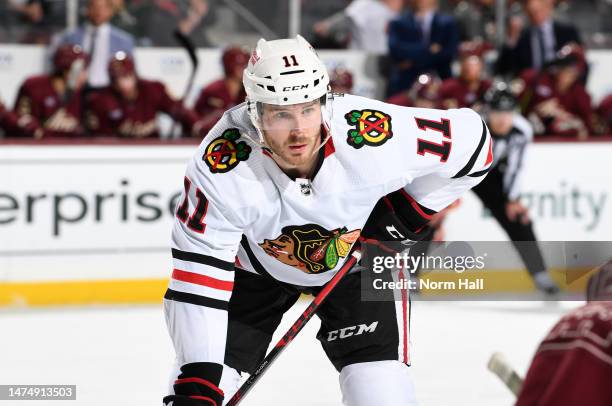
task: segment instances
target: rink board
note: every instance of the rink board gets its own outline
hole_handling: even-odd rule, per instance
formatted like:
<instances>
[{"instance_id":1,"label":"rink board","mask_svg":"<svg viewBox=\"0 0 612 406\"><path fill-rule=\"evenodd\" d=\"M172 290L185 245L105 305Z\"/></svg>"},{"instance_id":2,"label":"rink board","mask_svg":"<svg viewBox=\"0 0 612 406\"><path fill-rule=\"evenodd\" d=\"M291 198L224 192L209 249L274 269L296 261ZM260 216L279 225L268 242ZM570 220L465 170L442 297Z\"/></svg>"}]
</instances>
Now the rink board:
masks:
<instances>
[{"instance_id":1,"label":"rink board","mask_svg":"<svg viewBox=\"0 0 612 406\"><path fill-rule=\"evenodd\" d=\"M195 150L195 145L5 145L0 149L0 305L29 304L159 302L171 268L169 241L173 217L173 206L179 198L186 163ZM528 173L525 180L525 203L530 206L539 239L545 241L609 241L612 229L612 184L609 173L601 169L609 167L612 145L604 143L563 144L543 143L534 145L526 163ZM482 208L473 194L468 194L450 215L446 224L447 240L486 241L505 240L504 234ZM488 270L495 273L496 289L502 291L507 287L527 291L534 289L516 253L509 251L499 263L489 262ZM556 258L547 258L548 265L553 269L564 264L555 263Z\"/></svg>"}]
</instances>

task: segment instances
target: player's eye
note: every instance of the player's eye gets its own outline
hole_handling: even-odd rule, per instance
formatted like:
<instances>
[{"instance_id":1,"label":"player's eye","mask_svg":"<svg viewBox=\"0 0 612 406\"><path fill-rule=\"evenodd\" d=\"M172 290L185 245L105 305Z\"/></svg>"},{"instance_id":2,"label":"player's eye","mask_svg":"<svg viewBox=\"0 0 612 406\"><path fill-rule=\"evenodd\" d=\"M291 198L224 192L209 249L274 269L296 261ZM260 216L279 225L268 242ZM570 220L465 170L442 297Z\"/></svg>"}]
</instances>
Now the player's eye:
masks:
<instances>
[{"instance_id":1,"label":"player's eye","mask_svg":"<svg viewBox=\"0 0 612 406\"><path fill-rule=\"evenodd\" d=\"M309 115L314 113L315 111L314 107L308 107L303 110L303 115Z\"/></svg>"},{"instance_id":2,"label":"player's eye","mask_svg":"<svg viewBox=\"0 0 612 406\"><path fill-rule=\"evenodd\" d=\"M276 119L282 120L291 118L291 114L289 112L283 111L278 111L280 112L276 112L273 117Z\"/></svg>"}]
</instances>

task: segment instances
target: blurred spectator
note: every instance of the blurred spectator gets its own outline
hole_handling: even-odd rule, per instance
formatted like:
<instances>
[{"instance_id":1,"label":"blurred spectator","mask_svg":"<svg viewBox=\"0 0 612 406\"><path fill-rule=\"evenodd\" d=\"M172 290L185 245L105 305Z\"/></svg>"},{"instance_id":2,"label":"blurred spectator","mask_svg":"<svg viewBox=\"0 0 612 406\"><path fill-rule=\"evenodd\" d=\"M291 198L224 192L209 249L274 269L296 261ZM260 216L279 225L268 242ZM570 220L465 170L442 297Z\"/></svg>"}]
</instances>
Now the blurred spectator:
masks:
<instances>
[{"instance_id":1,"label":"blurred spectator","mask_svg":"<svg viewBox=\"0 0 612 406\"><path fill-rule=\"evenodd\" d=\"M392 61L387 94L392 95L410 87L421 73L434 72L443 80L451 76L451 64L457 52L459 40L458 30L454 17L438 13L438 0L414 0L413 10L405 13L389 24L389 52Z\"/></svg>"},{"instance_id":2,"label":"blurred spectator","mask_svg":"<svg viewBox=\"0 0 612 406\"><path fill-rule=\"evenodd\" d=\"M66 1L48 0L27 0L24 4L18 7L28 27L24 35L18 40L25 43L48 44L52 36L56 33L61 31L66 25Z\"/></svg>"},{"instance_id":3,"label":"blurred spectator","mask_svg":"<svg viewBox=\"0 0 612 406\"><path fill-rule=\"evenodd\" d=\"M469 53L462 56L459 77L446 79L442 84L439 90L439 97L441 101L441 105L444 109L469 107L480 110L485 94L491 86L491 81L484 78L483 71L483 62L480 55Z\"/></svg>"},{"instance_id":4,"label":"blurred spectator","mask_svg":"<svg viewBox=\"0 0 612 406\"><path fill-rule=\"evenodd\" d=\"M387 54L387 29L388 23L399 15L404 5L404 0L353 0L345 9L320 22L316 23L313 28L315 33L322 37L337 37L348 33L348 40L349 48L360 50L375 54Z\"/></svg>"},{"instance_id":5,"label":"blurred spectator","mask_svg":"<svg viewBox=\"0 0 612 406\"><path fill-rule=\"evenodd\" d=\"M9 42L43 44L48 44L53 35L63 30L66 25L66 0L5 0L0 2L0 42Z\"/></svg>"},{"instance_id":6,"label":"blurred spectator","mask_svg":"<svg viewBox=\"0 0 612 406\"><path fill-rule=\"evenodd\" d=\"M342 15L344 10L352 0L316 0L312 1L301 1L301 27L303 27L304 35L315 49L343 49L348 46L350 26L343 26L341 30L333 26L324 36L317 34L315 29L318 23L335 15ZM276 32L283 33L288 33L289 29L289 19L287 18L289 11L291 2L284 0L275 0L278 3L276 19L272 21L273 25L271 28ZM250 2L255 2L259 0L250 0Z\"/></svg>"},{"instance_id":7,"label":"blurred spectator","mask_svg":"<svg viewBox=\"0 0 612 406\"><path fill-rule=\"evenodd\" d=\"M127 5L125 0L111 0L113 9L113 16L110 22L110 24L134 36L136 35L138 21L137 18L133 15L132 8L138 7L139 1L128 1Z\"/></svg>"},{"instance_id":8,"label":"blurred spectator","mask_svg":"<svg viewBox=\"0 0 612 406\"><path fill-rule=\"evenodd\" d=\"M598 133L601 134L612 135L612 94L608 94L600 103L596 110L599 125L599 129Z\"/></svg>"},{"instance_id":9,"label":"blurred spectator","mask_svg":"<svg viewBox=\"0 0 612 406\"><path fill-rule=\"evenodd\" d=\"M486 42L494 43L495 27L495 0L462 0L457 3L453 10L453 14L458 23L460 35L461 42L471 41Z\"/></svg>"},{"instance_id":10,"label":"blurred spectator","mask_svg":"<svg viewBox=\"0 0 612 406\"><path fill-rule=\"evenodd\" d=\"M519 200L525 171L526 154L533 139L533 131L528 121L517 113L517 99L501 82L497 87L491 89L486 95L485 120L492 136L492 146L489 146L489 154L487 161L493 160L489 173L482 182L473 188L474 192L508 235L515 246L538 289L548 294L558 293L558 288L548 275L542 254L536 242L537 241L529 215L528 210ZM534 242L528 245L523 242Z\"/></svg>"},{"instance_id":11,"label":"blurred spectator","mask_svg":"<svg viewBox=\"0 0 612 406\"><path fill-rule=\"evenodd\" d=\"M221 117L226 110L243 102L246 96L242 81L243 72L247 65L249 58L249 53L245 50L239 47L229 47L223 52L222 61L225 77L215 81L203 88L194 106L194 110L201 118L202 131L206 133L212 128Z\"/></svg>"},{"instance_id":12,"label":"blurred spectator","mask_svg":"<svg viewBox=\"0 0 612 406\"><path fill-rule=\"evenodd\" d=\"M547 406L570 405L605 406L612 405L612 392L609 387L612 380L612 346L609 341L612 336L612 259L599 268L589 280L587 290L587 303L562 317L543 340L536 351L517 399L516 406Z\"/></svg>"},{"instance_id":13,"label":"blurred spectator","mask_svg":"<svg viewBox=\"0 0 612 406\"><path fill-rule=\"evenodd\" d=\"M88 82L89 88L100 88L109 85L109 78L107 68L109 61L113 54L122 51L132 56L134 45L134 41L131 35L113 26L109 23L115 11L115 4L113 0L87 0L87 6L86 11L87 23L73 31L65 33L60 40L60 44L78 44L91 56Z\"/></svg>"},{"instance_id":14,"label":"blurred spectator","mask_svg":"<svg viewBox=\"0 0 612 406\"><path fill-rule=\"evenodd\" d=\"M118 52L112 59L108 66L111 85L105 89L92 93L88 96L85 117L86 126L89 134L95 136L116 136L135 139L160 137L159 129L157 123L157 113L163 113L167 114L182 125L184 134L191 134L193 130L198 131L197 116L190 110L185 108L180 101L173 99L161 82L141 79L137 76L133 58L122 52Z\"/></svg>"},{"instance_id":15,"label":"blurred spectator","mask_svg":"<svg viewBox=\"0 0 612 406\"><path fill-rule=\"evenodd\" d=\"M459 26L461 42L467 42L475 44L483 44L490 48L494 48L497 40L496 11L496 0L459 0L453 9L453 14L457 21ZM523 25L519 15L521 10L518 0L506 0L506 13L508 21L518 22L520 25L518 28L517 35L522 29Z\"/></svg>"},{"instance_id":16,"label":"blurred spectator","mask_svg":"<svg viewBox=\"0 0 612 406\"><path fill-rule=\"evenodd\" d=\"M352 93L353 85L353 75L350 70L341 67L337 67L330 72L330 83L331 91L335 93L345 93L349 94Z\"/></svg>"},{"instance_id":17,"label":"blurred spectator","mask_svg":"<svg viewBox=\"0 0 612 406\"><path fill-rule=\"evenodd\" d=\"M581 39L575 27L569 24L553 20L554 0L524 0L525 11L529 19L529 25L519 32L519 26L515 20L511 20L511 25L508 31L508 36L499 56L496 69L499 74L519 75L524 69L534 68L539 70L555 58L555 54L564 46L571 43L581 43Z\"/></svg>"},{"instance_id":18,"label":"blurred spectator","mask_svg":"<svg viewBox=\"0 0 612 406\"><path fill-rule=\"evenodd\" d=\"M13 33L15 22L17 18L17 13L14 9L14 5L8 1L0 2L0 42L4 43L9 41L13 37Z\"/></svg>"},{"instance_id":19,"label":"blurred spectator","mask_svg":"<svg viewBox=\"0 0 612 406\"><path fill-rule=\"evenodd\" d=\"M53 56L53 70L51 74L46 74L29 78L22 84L18 92L14 111L18 114L21 131L18 135L39 138L77 136L82 135L81 118L81 98L82 90L87 78L87 58L81 47L77 45L67 44L59 47Z\"/></svg>"},{"instance_id":20,"label":"blurred spectator","mask_svg":"<svg viewBox=\"0 0 612 406\"><path fill-rule=\"evenodd\" d=\"M410 89L399 93L387 99L386 102L397 105L409 107L430 108L439 108L439 94L438 94L441 84L441 80L434 75L422 74Z\"/></svg>"},{"instance_id":21,"label":"blurred spectator","mask_svg":"<svg viewBox=\"0 0 612 406\"><path fill-rule=\"evenodd\" d=\"M528 70L523 73L519 82L522 89L520 96L522 109L534 126L536 134L543 135L574 136L580 139L586 139L593 130L593 113L591 103L591 98L580 79L586 67L586 63L583 51L580 47L573 45L568 45L559 51L557 58L552 62L541 72L534 69Z\"/></svg>"},{"instance_id":22,"label":"blurred spectator","mask_svg":"<svg viewBox=\"0 0 612 406\"><path fill-rule=\"evenodd\" d=\"M211 9L210 0L142 0L139 5L132 7L132 13L137 22L136 35L143 45L151 46L168 47L177 45L173 33L177 28L184 34L189 36L197 47L210 47L211 43L206 32L206 27L211 25L214 15Z\"/></svg>"}]
</instances>

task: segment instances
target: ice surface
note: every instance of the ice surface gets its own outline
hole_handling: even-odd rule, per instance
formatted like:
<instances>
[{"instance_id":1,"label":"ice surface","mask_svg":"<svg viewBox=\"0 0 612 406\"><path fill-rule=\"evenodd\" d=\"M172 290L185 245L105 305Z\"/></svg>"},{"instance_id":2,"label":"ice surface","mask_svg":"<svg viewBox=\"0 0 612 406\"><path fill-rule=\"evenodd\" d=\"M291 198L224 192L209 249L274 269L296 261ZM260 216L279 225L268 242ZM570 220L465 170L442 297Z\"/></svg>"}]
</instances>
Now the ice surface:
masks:
<instances>
[{"instance_id":1,"label":"ice surface","mask_svg":"<svg viewBox=\"0 0 612 406\"><path fill-rule=\"evenodd\" d=\"M0 384L77 384L77 401L0 401L0 405L41 406L48 404L54 406L141 406L160 405L168 383L168 376L173 360L173 351L164 323L161 306L95 307L0 311ZM525 373L537 344L563 313L582 304L577 302L555 304L540 302L445 302L415 301L412 310L412 372L420 404L445 406L512 405L513 397L500 381L485 368L488 358L495 351L501 351L521 375ZM242 405L289 406L325 406L341 404L337 373L325 356L315 336L320 321L314 318L243 401ZM301 301L286 316L279 330L283 333L306 305L307 301Z\"/></svg>"}]
</instances>

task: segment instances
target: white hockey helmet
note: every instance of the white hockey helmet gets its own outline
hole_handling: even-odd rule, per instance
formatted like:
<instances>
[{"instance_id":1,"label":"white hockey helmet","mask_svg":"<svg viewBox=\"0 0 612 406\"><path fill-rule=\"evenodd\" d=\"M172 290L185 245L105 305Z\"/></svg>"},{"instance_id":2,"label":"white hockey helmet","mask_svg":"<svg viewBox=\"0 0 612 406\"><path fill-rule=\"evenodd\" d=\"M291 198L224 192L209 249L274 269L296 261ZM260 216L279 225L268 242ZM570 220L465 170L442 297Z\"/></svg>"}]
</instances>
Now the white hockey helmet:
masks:
<instances>
[{"instance_id":1,"label":"white hockey helmet","mask_svg":"<svg viewBox=\"0 0 612 406\"><path fill-rule=\"evenodd\" d=\"M260 129L257 108L257 103L263 103L277 105L291 105L316 100L327 94L329 87L329 78L326 67L319 58L311 45L301 36L297 34L296 38L267 41L263 39L259 40L246 68L243 74L243 82L247 96L246 100L248 104L250 117L256 128Z\"/></svg>"}]
</instances>

